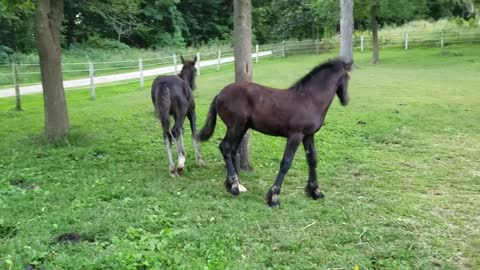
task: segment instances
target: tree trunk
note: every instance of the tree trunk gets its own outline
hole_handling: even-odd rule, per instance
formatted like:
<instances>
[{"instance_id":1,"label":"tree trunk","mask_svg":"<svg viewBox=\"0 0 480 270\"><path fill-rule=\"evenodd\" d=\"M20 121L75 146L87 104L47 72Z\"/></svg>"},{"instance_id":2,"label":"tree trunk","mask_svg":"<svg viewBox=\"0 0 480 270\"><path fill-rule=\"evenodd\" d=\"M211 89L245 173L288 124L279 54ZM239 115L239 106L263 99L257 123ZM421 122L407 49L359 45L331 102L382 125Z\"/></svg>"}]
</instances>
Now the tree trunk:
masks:
<instances>
[{"instance_id":1,"label":"tree trunk","mask_svg":"<svg viewBox=\"0 0 480 270\"><path fill-rule=\"evenodd\" d=\"M252 48L252 31L251 12L252 14L251 0L234 0L234 35L235 43L234 47L235 67L235 81L238 82L252 81L252 60L251 56ZM243 170L251 170L252 168L249 157L249 131L247 131L240 146L239 151L240 158L236 158L240 161L239 168Z\"/></svg>"},{"instance_id":2,"label":"tree trunk","mask_svg":"<svg viewBox=\"0 0 480 270\"><path fill-rule=\"evenodd\" d=\"M341 7L341 11L340 32L341 37L340 44L340 56L348 61L353 60L353 44L352 40L353 32L353 0L340 0Z\"/></svg>"},{"instance_id":3,"label":"tree trunk","mask_svg":"<svg viewBox=\"0 0 480 270\"><path fill-rule=\"evenodd\" d=\"M372 59L372 63L375 64L379 63L379 46L378 33L378 29L377 18L376 20L377 14L378 4L376 0L373 0L371 4L371 20L372 38L373 54Z\"/></svg>"},{"instance_id":4,"label":"tree trunk","mask_svg":"<svg viewBox=\"0 0 480 270\"><path fill-rule=\"evenodd\" d=\"M36 0L36 39L40 61L41 74L44 100L45 122L45 130L47 139L51 142L57 142L62 140L67 135L69 128L68 116L64 90L61 66L61 41L60 28L62 23L64 8L64 4L63 0Z\"/></svg>"},{"instance_id":5,"label":"tree trunk","mask_svg":"<svg viewBox=\"0 0 480 270\"><path fill-rule=\"evenodd\" d=\"M20 86L18 85L20 84L18 74L17 66L15 62L12 62L13 75L14 81L15 93L16 101L16 105L15 110L18 111L22 111L21 102Z\"/></svg>"}]
</instances>

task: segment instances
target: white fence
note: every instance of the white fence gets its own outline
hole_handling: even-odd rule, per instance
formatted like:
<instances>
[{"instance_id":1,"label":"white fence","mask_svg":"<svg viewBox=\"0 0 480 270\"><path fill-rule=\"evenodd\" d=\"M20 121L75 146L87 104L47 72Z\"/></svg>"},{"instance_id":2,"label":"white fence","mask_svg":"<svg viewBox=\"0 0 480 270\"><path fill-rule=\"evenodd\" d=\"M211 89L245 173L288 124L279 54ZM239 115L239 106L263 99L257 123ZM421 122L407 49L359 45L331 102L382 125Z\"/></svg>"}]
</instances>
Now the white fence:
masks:
<instances>
[{"instance_id":1,"label":"white fence","mask_svg":"<svg viewBox=\"0 0 480 270\"><path fill-rule=\"evenodd\" d=\"M145 86L144 79L164 74L177 74L181 68L178 55L174 54L170 57L143 59L103 62L73 63L62 63L64 78L65 74L74 73L79 76L84 75L84 78L76 79L64 80L64 89L81 89L90 88L90 95L92 100L95 100L96 90L96 86L100 85L105 86L110 86L138 82L141 89ZM217 51L204 53L198 52L194 55L188 55L182 56L186 59L193 59L196 55L197 59L196 66L198 75L202 74L200 70L212 68L219 72L222 66L234 62L233 50L222 51L218 50ZM0 73L0 75L12 76L14 84L20 87L20 91L21 95L42 92L42 87L40 83L36 83L26 84L20 83L22 76L35 75L39 76L41 71L27 71L29 72L5 73ZM256 46L255 51L251 54L257 64L260 58L271 55L271 50L259 51L261 46ZM15 95L14 89L15 85L3 85L13 87L4 89L0 88L0 97L7 97ZM39 69L38 64L16 64L15 66L25 66ZM87 66L87 69L65 69L66 66ZM116 65L106 67L104 65ZM105 75L109 73L115 73L111 75Z\"/></svg>"},{"instance_id":2,"label":"white fence","mask_svg":"<svg viewBox=\"0 0 480 270\"><path fill-rule=\"evenodd\" d=\"M62 63L64 78L70 78L64 81L64 88L69 89L75 89L90 88L91 99L95 98L96 85L109 86L137 82L142 90L145 86L145 78L166 74L177 74L181 67L178 53L173 55L155 58L142 58L117 61L70 63ZM428 33L414 32L399 34L379 35L379 43L381 48L390 47L397 47L407 50L419 47L433 46L442 48L451 44L462 43L480 43L480 29L474 29L470 31ZM0 66L0 97L14 96L16 84L20 89L20 93L25 94L41 92L39 64L29 63L17 63L17 64ZM292 54L309 53L317 54L337 48L339 43L339 38L333 38L326 40L285 41L274 44L255 46L251 56L257 64L260 58L267 56L278 57L285 57ZM197 68L199 76L203 69L212 68L219 72L223 65L234 62L233 49L202 52L182 56L187 59L192 59L197 56ZM371 36L358 36L353 38L354 48L358 51L363 52L372 48ZM14 66L20 70L14 73Z\"/></svg>"}]
</instances>

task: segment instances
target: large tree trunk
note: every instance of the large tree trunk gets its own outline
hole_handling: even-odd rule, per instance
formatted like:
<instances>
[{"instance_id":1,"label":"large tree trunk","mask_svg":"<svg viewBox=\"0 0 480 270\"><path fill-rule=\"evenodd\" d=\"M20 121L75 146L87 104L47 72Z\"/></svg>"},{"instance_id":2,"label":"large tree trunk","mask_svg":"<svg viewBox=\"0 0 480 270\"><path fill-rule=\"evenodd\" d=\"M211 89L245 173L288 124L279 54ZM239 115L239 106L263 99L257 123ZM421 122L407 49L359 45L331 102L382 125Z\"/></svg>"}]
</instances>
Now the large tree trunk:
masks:
<instances>
[{"instance_id":1,"label":"large tree trunk","mask_svg":"<svg viewBox=\"0 0 480 270\"><path fill-rule=\"evenodd\" d=\"M378 29L377 18L376 20L377 14L378 4L376 0L373 0L371 4L371 19L372 39L373 52L372 59L372 63L376 65L379 61L379 46L378 33Z\"/></svg>"},{"instance_id":2,"label":"large tree trunk","mask_svg":"<svg viewBox=\"0 0 480 270\"><path fill-rule=\"evenodd\" d=\"M234 0L234 18L235 60L235 81L238 82L252 81L252 60L251 56L252 48L252 41L251 12L252 14L251 0ZM239 151L240 158L236 159L240 161L240 169L245 170L251 170L252 168L249 158L249 131L247 131L240 146Z\"/></svg>"},{"instance_id":3,"label":"large tree trunk","mask_svg":"<svg viewBox=\"0 0 480 270\"><path fill-rule=\"evenodd\" d=\"M68 116L64 90L61 66L61 41L60 28L62 23L64 8L64 4L63 0L36 0L36 38L40 62L41 74L44 100L45 122L45 130L47 138L50 142L56 142L61 140L67 135L69 128Z\"/></svg>"},{"instance_id":4,"label":"large tree trunk","mask_svg":"<svg viewBox=\"0 0 480 270\"><path fill-rule=\"evenodd\" d=\"M341 35L340 46L340 55L348 61L353 60L353 44L352 40L353 32L353 0L340 0L341 8L340 34Z\"/></svg>"}]
</instances>

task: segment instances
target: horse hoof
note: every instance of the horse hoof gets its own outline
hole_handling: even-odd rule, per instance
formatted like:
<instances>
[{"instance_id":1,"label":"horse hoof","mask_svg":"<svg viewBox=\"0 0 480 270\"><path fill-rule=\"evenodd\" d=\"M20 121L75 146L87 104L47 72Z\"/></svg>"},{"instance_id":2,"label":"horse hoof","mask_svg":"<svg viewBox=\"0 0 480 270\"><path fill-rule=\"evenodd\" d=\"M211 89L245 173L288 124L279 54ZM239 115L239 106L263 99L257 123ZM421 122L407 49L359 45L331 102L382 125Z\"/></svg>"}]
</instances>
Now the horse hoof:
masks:
<instances>
[{"instance_id":1,"label":"horse hoof","mask_svg":"<svg viewBox=\"0 0 480 270\"><path fill-rule=\"evenodd\" d=\"M278 209L280 207L280 203L279 202L275 204L269 204L269 207L272 209Z\"/></svg>"},{"instance_id":2,"label":"horse hoof","mask_svg":"<svg viewBox=\"0 0 480 270\"><path fill-rule=\"evenodd\" d=\"M240 190L238 186L234 186L230 189L230 193L235 196L238 196L240 194Z\"/></svg>"},{"instance_id":3,"label":"horse hoof","mask_svg":"<svg viewBox=\"0 0 480 270\"><path fill-rule=\"evenodd\" d=\"M177 166L176 171L177 176L180 175L182 175L184 170L184 167L178 167Z\"/></svg>"},{"instance_id":4,"label":"horse hoof","mask_svg":"<svg viewBox=\"0 0 480 270\"><path fill-rule=\"evenodd\" d=\"M271 208L278 208L280 205L279 194L273 193L272 190L269 190L266 197L267 203Z\"/></svg>"},{"instance_id":5,"label":"horse hoof","mask_svg":"<svg viewBox=\"0 0 480 270\"><path fill-rule=\"evenodd\" d=\"M239 184L239 192L247 192L247 188L245 187L241 184Z\"/></svg>"},{"instance_id":6,"label":"horse hoof","mask_svg":"<svg viewBox=\"0 0 480 270\"><path fill-rule=\"evenodd\" d=\"M306 188L306 192L307 196L308 196L315 200L322 199L325 197L323 193L321 191L319 187L312 189L307 186Z\"/></svg>"},{"instance_id":7,"label":"horse hoof","mask_svg":"<svg viewBox=\"0 0 480 270\"><path fill-rule=\"evenodd\" d=\"M169 175L171 176L169 177L175 178L179 176L176 171L170 171Z\"/></svg>"}]
</instances>

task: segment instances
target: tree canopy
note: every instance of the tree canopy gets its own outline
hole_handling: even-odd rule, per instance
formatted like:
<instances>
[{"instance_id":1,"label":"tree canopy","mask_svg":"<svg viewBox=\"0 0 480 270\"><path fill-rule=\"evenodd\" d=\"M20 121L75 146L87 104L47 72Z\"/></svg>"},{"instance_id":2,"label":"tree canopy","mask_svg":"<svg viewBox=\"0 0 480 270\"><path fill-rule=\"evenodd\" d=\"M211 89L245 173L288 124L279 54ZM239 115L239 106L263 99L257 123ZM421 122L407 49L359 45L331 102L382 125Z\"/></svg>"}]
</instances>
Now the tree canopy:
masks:
<instances>
[{"instance_id":1,"label":"tree canopy","mask_svg":"<svg viewBox=\"0 0 480 270\"><path fill-rule=\"evenodd\" d=\"M188 46L219 42L231 42L233 23L233 0L106 0L102 1L90 0L79 1L73 0L65 0L64 18L62 28L62 47L73 48L85 45L92 47L119 47L160 48L164 46ZM253 39L260 44L294 38L301 39L331 36L338 32L340 8L339 0L252 0ZM377 19L379 26L387 24L402 24L413 19L436 19L456 16L468 19L477 14L480 0L378 0L378 8ZM18 52L29 52L35 49L33 35L34 27L33 16L35 9L35 0L0 0L0 45ZM370 28L370 0L355 0L354 16L356 29L364 30Z\"/></svg>"}]
</instances>

